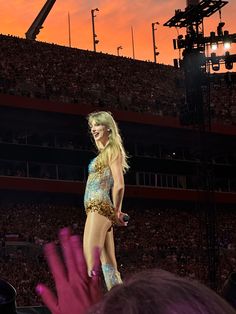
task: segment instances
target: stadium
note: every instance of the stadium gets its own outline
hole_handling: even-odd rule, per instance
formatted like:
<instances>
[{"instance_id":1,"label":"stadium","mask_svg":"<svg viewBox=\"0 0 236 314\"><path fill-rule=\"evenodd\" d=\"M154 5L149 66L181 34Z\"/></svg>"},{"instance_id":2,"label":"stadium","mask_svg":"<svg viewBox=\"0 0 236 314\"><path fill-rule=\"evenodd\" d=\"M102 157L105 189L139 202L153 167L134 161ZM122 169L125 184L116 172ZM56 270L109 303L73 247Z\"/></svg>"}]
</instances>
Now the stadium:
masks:
<instances>
[{"instance_id":1,"label":"stadium","mask_svg":"<svg viewBox=\"0 0 236 314\"><path fill-rule=\"evenodd\" d=\"M97 51L100 45L95 30L95 10L91 10L93 26L93 51L40 41L37 38L49 13L57 4L55 0L47 0L23 38L13 35L0 34L0 240L0 278L10 283L16 291L16 301L17 313L50 313L35 290L36 285L42 282L53 289L54 282L43 253L43 246L52 241L57 244L58 230L69 226L73 234L79 234L82 238L86 217L83 202L89 163L97 154L88 129L87 115L93 111L110 111L118 124L127 154L130 168L125 175L125 191L122 208L130 217L127 228L114 226L117 265L123 279L141 271L154 268L163 269L184 278L198 281L222 295L228 278L236 272L236 210L235 146L236 130L236 78L235 67L236 55L227 52L223 56L209 51L214 43L223 46L228 39L232 48L236 41L236 34L222 30L222 20L216 33L204 34L203 20L227 7L229 1L186 1L184 11L176 10L174 16L164 26L186 29L186 36L180 35L174 42L174 49L184 52L179 59L175 59L174 66L158 62L158 54L155 33L159 23L152 23L154 62L135 59L133 48L133 57L121 56L121 46L117 47L117 55ZM4 303L0 300L0 313L16 313L15 307ZM236 289L231 293L236 299Z\"/></svg>"}]
</instances>

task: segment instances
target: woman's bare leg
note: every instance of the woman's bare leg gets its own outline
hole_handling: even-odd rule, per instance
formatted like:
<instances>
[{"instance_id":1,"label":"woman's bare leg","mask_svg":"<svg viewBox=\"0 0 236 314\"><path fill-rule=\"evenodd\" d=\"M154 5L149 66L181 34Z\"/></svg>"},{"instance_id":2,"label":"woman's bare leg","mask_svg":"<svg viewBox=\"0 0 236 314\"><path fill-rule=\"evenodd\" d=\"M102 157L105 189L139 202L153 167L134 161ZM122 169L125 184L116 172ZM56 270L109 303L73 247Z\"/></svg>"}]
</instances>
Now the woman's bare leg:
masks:
<instances>
[{"instance_id":1,"label":"woman's bare leg","mask_svg":"<svg viewBox=\"0 0 236 314\"><path fill-rule=\"evenodd\" d=\"M105 242L104 240L104 245L103 249L101 253L101 260L102 264L111 264L116 270L117 268L117 263L115 255L115 251L114 236L113 229L112 227L110 231L106 233Z\"/></svg>"},{"instance_id":2,"label":"woman's bare leg","mask_svg":"<svg viewBox=\"0 0 236 314\"><path fill-rule=\"evenodd\" d=\"M101 215L96 212L92 212L88 213L85 225L83 241L83 245L85 258L87 263L88 273L90 274L91 271L93 266L94 261L93 260L93 251L94 247L99 247L102 251L104 247L105 240L107 232L111 226L111 221L107 218L106 217Z\"/></svg>"},{"instance_id":3,"label":"woman's bare leg","mask_svg":"<svg viewBox=\"0 0 236 314\"><path fill-rule=\"evenodd\" d=\"M113 286L122 282L120 275L120 274L117 269L117 263L115 255L115 248L114 239L113 228L111 228L111 230L106 233L106 236L103 249L101 253L102 270L103 270L104 277L106 284L108 290L110 290Z\"/></svg>"}]
</instances>

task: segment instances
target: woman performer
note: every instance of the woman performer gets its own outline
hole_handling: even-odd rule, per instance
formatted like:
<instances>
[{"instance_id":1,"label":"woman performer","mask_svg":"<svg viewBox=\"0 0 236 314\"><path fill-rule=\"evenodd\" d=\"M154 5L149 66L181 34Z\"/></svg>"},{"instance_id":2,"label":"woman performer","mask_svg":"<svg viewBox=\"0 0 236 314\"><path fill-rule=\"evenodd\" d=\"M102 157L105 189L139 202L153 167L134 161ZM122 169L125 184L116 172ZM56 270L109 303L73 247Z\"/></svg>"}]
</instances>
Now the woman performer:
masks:
<instances>
[{"instance_id":1,"label":"woman performer","mask_svg":"<svg viewBox=\"0 0 236 314\"><path fill-rule=\"evenodd\" d=\"M113 225L117 224L125 227L128 223L124 221L128 215L121 211L122 203L124 192L124 179L123 174L129 167L127 163L127 156L123 146L117 125L110 112L101 111L89 114L88 119L88 123L96 146L98 150L98 155L90 163L88 169L89 174L84 197L84 204L87 216L84 232L83 244L85 257L87 264L88 271L90 276L96 275L92 268L94 263L92 254L94 247L99 247L101 251L101 256L102 270L108 291L116 284L122 283L117 267L115 252L113 229ZM110 198L110 192L112 192L112 202Z\"/></svg>"}]
</instances>

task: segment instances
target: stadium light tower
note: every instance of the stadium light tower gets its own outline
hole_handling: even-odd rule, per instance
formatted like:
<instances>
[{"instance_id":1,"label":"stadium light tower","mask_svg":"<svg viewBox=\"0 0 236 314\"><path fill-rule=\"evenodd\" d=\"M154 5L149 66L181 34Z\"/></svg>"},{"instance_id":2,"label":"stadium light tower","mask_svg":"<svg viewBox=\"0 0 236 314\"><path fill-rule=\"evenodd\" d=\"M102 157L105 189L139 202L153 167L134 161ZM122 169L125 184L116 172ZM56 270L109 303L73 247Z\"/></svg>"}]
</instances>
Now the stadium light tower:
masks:
<instances>
[{"instance_id":1,"label":"stadium light tower","mask_svg":"<svg viewBox=\"0 0 236 314\"><path fill-rule=\"evenodd\" d=\"M28 30L25 34L26 35L26 39L33 40L35 40L37 35L39 34L41 28L42 30L43 26L42 26L44 22L51 10L56 1L57 0L47 0L47 1L37 16L32 24Z\"/></svg>"},{"instance_id":2,"label":"stadium light tower","mask_svg":"<svg viewBox=\"0 0 236 314\"><path fill-rule=\"evenodd\" d=\"M124 48L122 46L118 46L117 49L117 56L120 56L119 51Z\"/></svg>"},{"instance_id":3,"label":"stadium light tower","mask_svg":"<svg viewBox=\"0 0 236 314\"><path fill-rule=\"evenodd\" d=\"M95 16L96 18L95 12L100 10L97 7L96 9L92 9L91 12L92 22L92 26L93 40L93 44L94 52L96 52L96 46L99 42L99 39L98 41L97 36L95 32Z\"/></svg>"},{"instance_id":4,"label":"stadium light tower","mask_svg":"<svg viewBox=\"0 0 236 314\"><path fill-rule=\"evenodd\" d=\"M155 25L159 25L159 22L156 22L152 23L152 31L153 45L154 61L156 64L156 58L159 54L159 51L158 53L156 44L155 35L155 30L157 30L155 27Z\"/></svg>"}]
</instances>

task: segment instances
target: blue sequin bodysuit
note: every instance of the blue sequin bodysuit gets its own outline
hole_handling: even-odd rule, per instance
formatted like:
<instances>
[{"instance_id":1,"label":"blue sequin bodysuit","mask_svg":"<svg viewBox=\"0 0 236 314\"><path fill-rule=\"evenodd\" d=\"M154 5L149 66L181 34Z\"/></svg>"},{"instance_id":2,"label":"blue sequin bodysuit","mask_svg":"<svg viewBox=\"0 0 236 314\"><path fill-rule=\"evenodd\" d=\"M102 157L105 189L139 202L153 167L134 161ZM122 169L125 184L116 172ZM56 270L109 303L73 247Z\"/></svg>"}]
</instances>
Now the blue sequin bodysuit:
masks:
<instances>
[{"instance_id":1,"label":"blue sequin bodysuit","mask_svg":"<svg viewBox=\"0 0 236 314\"><path fill-rule=\"evenodd\" d=\"M109 166L105 166L100 164L98 157L95 157L90 163L88 167L88 173L89 173L86 186L84 197L84 206L87 214L90 212L97 212L102 215L106 217L114 223L115 223L115 215L114 208L112 202L110 198L110 192L113 185L113 179L110 168Z\"/></svg>"}]
</instances>

